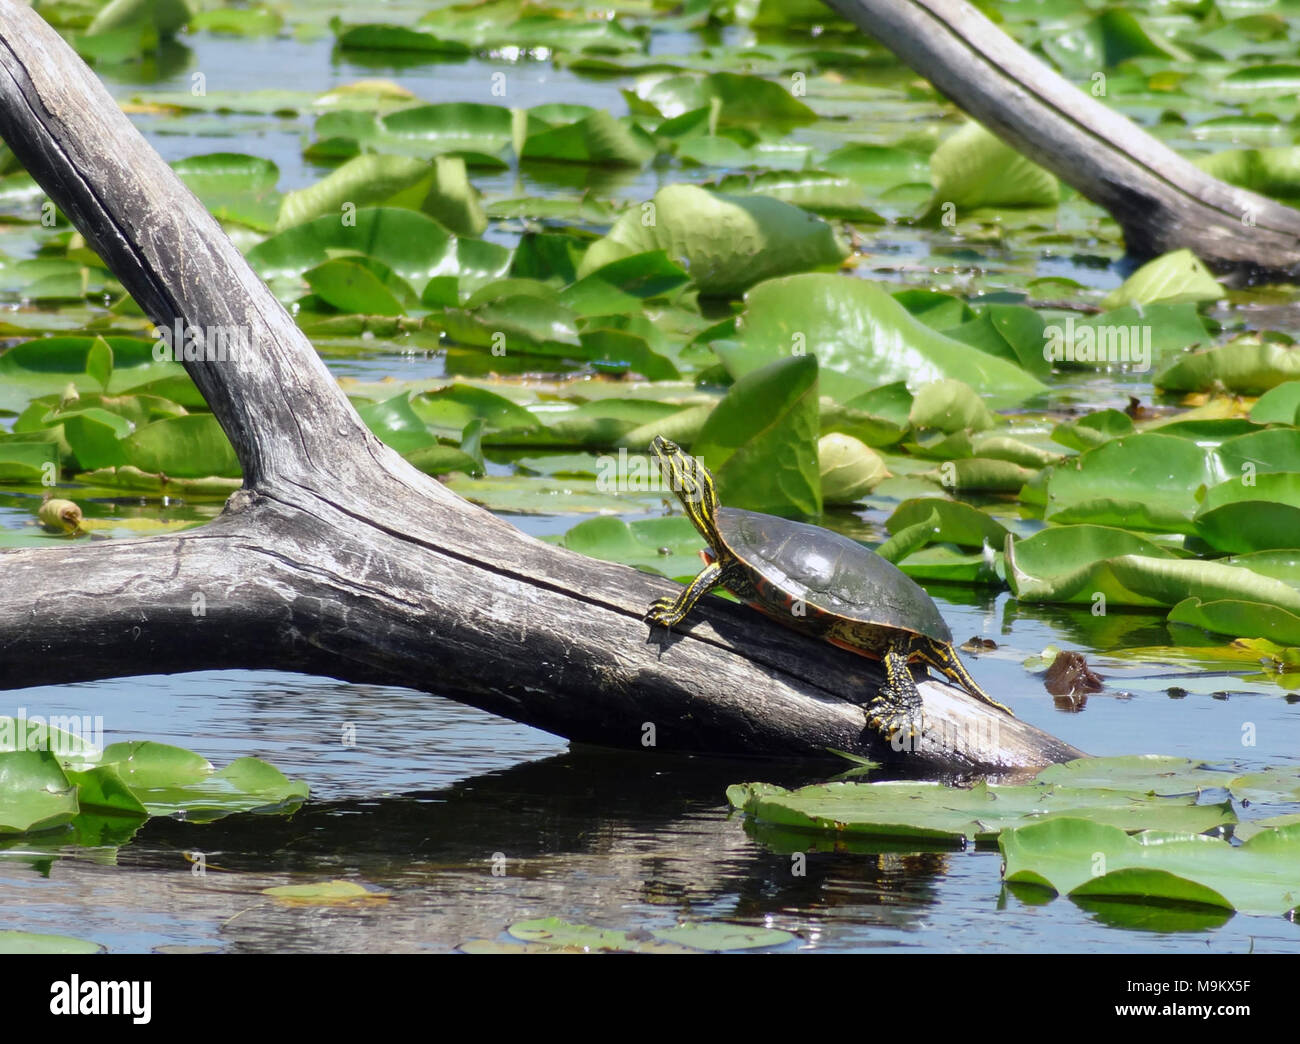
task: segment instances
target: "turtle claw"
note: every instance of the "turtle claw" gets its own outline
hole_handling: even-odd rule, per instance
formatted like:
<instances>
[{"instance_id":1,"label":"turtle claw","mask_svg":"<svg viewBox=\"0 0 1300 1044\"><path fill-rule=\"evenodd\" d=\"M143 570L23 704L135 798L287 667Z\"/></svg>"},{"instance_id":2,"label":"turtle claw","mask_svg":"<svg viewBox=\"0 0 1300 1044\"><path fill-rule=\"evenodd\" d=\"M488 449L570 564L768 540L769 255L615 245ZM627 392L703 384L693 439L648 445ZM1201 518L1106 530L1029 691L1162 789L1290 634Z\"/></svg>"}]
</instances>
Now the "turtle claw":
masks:
<instances>
[{"instance_id":1,"label":"turtle claw","mask_svg":"<svg viewBox=\"0 0 1300 1044\"><path fill-rule=\"evenodd\" d=\"M913 741L919 738L922 732L920 719L921 703L918 699L914 705L910 703L900 703L896 693L887 693L883 692L868 703L864 708L868 723L893 744L900 735L904 741Z\"/></svg>"},{"instance_id":2,"label":"turtle claw","mask_svg":"<svg viewBox=\"0 0 1300 1044\"><path fill-rule=\"evenodd\" d=\"M652 625L659 625L670 629L682 619L682 614L676 611L677 599L672 597L663 597L652 603L643 618Z\"/></svg>"}]
</instances>

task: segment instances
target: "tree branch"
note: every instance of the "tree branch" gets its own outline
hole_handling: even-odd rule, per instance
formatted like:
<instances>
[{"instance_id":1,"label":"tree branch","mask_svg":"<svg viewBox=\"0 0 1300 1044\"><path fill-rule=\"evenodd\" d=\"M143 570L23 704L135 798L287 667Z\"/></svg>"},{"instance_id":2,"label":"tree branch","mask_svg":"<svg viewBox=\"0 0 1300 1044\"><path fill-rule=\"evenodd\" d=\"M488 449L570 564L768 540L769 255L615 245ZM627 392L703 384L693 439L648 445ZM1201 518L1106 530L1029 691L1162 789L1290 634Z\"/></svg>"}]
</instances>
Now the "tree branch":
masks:
<instances>
[{"instance_id":1,"label":"tree branch","mask_svg":"<svg viewBox=\"0 0 1300 1044\"><path fill-rule=\"evenodd\" d=\"M282 668L432 691L580 741L641 750L652 732L656 750L826 758L829 747L944 770L1033 766L1078 756L1079 751L944 684L924 684L928 733L918 751L895 752L867 727L860 706L881 683L877 664L790 632L746 608L707 598L682 634L652 633L640 616L654 598L676 589L667 581L535 541L414 469L367 431L310 345L211 218L118 110L87 68L37 15L9 0L0 0L0 130L37 180L91 242L158 325L248 324L254 349L231 362L185 362L240 456L246 483L213 524L168 537L0 553L0 685L13 686L220 667Z\"/></svg>"},{"instance_id":2,"label":"tree branch","mask_svg":"<svg viewBox=\"0 0 1300 1044\"><path fill-rule=\"evenodd\" d=\"M1300 274L1300 211L1215 179L1097 99L1079 89L1020 46L966 0L825 0L828 6L891 49L902 60L999 137L1110 212L1123 229L1127 247L1136 256L1152 256L1186 246L1214 269L1246 278L1297 278Z\"/></svg>"}]
</instances>

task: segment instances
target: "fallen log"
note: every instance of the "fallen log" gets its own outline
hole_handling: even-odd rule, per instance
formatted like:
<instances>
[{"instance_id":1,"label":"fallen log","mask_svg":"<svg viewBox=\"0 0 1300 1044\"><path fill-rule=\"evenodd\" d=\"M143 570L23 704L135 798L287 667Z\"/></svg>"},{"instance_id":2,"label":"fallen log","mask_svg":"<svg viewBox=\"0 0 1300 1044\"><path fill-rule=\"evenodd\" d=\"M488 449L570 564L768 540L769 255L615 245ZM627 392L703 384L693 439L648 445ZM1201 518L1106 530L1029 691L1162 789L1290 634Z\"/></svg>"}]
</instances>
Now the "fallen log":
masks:
<instances>
[{"instance_id":1,"label":"fallen log","mask_svg":"<svg viewBox=\"0 0 1300 1044\"><path fill-rule=\"evenodd\" d=\"M825 0L828 6L877 39L956 104L1012 146L1108 211L1122 228L1129 253L1144 258L1186 247L1219 273L1244 281L1300 278L1300 211L1213 178L1101 101L1074 85L1019 45L966 0Z\"/></svg>"},{"instance_id":2,"label":"fallen log","mask_svg":"<svg viewBox=\"0 0 1300 1044\"><path fill-rule=\"evenodd\" d=\"M583 742L631 749L827 759L829 748L905 763L926 771L1004 770L1076 758L1071 746L935 681L923 685L927 733L915 750L894 750L868 727L860 706L882 681L876 664L787 630L744 607L707 598L681 634L652 633L641 617L651 600L677 589L668 581L538 542L419 472L370 434L308 341L214 220L140 135L86 66L36 14L11 0L0 0L0 135L158 326L243 328L253 349L226 359L184 363L237 452L245 482L216 521L172 536L0 552L0 688L214 668L276 668L401 686L442 695Z\"/></svg>"}]
</instances>

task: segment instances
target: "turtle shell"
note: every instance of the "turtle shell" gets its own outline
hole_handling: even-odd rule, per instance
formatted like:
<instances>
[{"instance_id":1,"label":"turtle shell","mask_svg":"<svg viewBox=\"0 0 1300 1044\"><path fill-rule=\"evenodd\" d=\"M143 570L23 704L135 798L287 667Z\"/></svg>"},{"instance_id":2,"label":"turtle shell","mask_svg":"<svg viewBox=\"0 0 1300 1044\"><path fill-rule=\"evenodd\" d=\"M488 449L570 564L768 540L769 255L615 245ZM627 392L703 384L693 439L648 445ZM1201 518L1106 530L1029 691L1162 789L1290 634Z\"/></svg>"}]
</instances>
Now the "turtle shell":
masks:
<instances>
[{"instance_id":1,"label":"turtle shell","mask_svg":"<svg viewBox=\"0 0 1300 1044\"><path fill-rule=\"evenodd\" d=\"M953 638L935 603L922 588L891 563L855 541L820 527L724 506L716 511L717 529L731 552L747 571L760 605L778 611L787 609L793 600L801 600L808 609L840 620L923 635L949 645Z\"/></svg>"}]
</instances>

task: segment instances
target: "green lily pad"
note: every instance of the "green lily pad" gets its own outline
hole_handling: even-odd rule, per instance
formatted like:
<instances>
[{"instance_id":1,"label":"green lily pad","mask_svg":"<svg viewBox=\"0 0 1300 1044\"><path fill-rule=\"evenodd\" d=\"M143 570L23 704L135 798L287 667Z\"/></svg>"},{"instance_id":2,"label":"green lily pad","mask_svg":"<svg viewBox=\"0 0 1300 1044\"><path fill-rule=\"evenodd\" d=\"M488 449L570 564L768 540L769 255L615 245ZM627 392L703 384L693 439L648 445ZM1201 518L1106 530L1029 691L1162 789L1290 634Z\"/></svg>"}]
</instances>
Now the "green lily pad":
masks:
<instances>
[{"instance_id":1,"label":"green lily pad","mask_svg":"<svg viewBox=\"0 0 1300 1044\"><path fill-rule=\"evenodd\" d=\"M1197 487L1217 481L1216 468L1201 448L1189 441L1156 433L1145 433L1109 441L1049 470L1047 481L1045 518L1056 523L1081 522L1165 531L1194 532L1192 521L1200 507L1195 495Z\"/></svg>"},{"instance_id":2,"label":"green lily pad","mask_svg":"<svg viewBox=\"0 0 1300 1044\"><path fill-rule=\"evenodd\" d=\"M274 226L281 196L277 189L280 173L275 163L260 157L235 153L214 153L190 157L173 163L172 167L190 189L219 220L237 222L262 231L270 230Z\"/></svg>"},{"instance_id":3,"label":"green lily pad","mask_svg":"<svg viewBox=\"0 0 1300 1044\"><path fill-rule=\"evenodd\" d=\"M1259 423L1273 423L1291 425L1300 424L1300 379L1279 384L1263 394L1251 409L1250 419Z\"/></svg>"},{"instance_id":4,"label":"green lily pad","mask_svg":"<svg viewBox=\"0 0 1300 1044\"><path fill-rule=\"evenodd\" d=\"M1021 155L977 123L970 122L948 138L936 149L931 158L931 174L934 187L933 210L950 203L956 208L958 220L968 211L986 207L1009 206L1055 206L1060 200L1060 186L1052 174Z\"/></svg>"},{"instance_id":5,"label":"green lily pad","mask_svg":"<svg viewBox=\"0 0 1300 1044\"><path fill-rule=\"evenodd\" d=\"M713 346L736 379L782 356L800 352L816 355L821 366L823 392L844 404L877 387L903 380L913 387L924 382L951 379L963 381L992 404L1010 405L1045 390L1038 380L1015 365L944 336L916 318L881 285L862 280L822 274L805 274L770 280L755 287L745 297L745 310L736 322L737 341L715 341Z\"/></svg>"},{"instance_id":6,"label":"green lily pad","mask_svg":"<svg viewBox=\"0 0 1300 1044\"><path fill-rule=\"evenodd\" d=\"M703 76L683 75L647 81L637 92L637 97L650 104L664 117L673 118L694 110L714 110L713 124L717 128L744 127L754 130L772 130L779 134L817 121L817 114L783 87L760 77L720 72Z\"/></svg>"},{"instance_id":7,"label":"green lily pad","mask_svg":"<svg viewBox=\"0 0 1300 1044\"><path fill-rule=\"evenodd\" d=\"M692 576L703 566L699 554L705 545L702 537L686 516L674 516L646 519L630 523L615 518L603 517L580 522L554 541L560 545L582 554L608 561L618 562L671 578Z\"/></svg>"},{"instance_id":8,"label":"green lily pad","mask_svg":"<svg viewBox=\"0 0 1300 1044\"><path fill-rule=\"evenodd\" d=\"M1200 302L1217 300L1225 296L1225 290L1190 250L1182 249L1165 254L1143 265L1102 301L1103 308L1117 308L1129 305L1141 306L1161 301L1183 301Z\"/></svg>"},{"instance_id":9,"label":"green lily pad","mask_svg":"<svg viewBox=\"0 0 1300 1044\"><path fill-rule=\"evenodd\" d=\"M929 382L916 387L909 422L915 429L929 428L948 433L963 431L983 431L995 426L996 418L988 409L979 395L968 385L958 380L949 379Z\"/></svg>"},{"instance_id":10,"label":"green lily pad","mask_svg":"<svg viewBox=\"0 0 1300 1044\"><path fill-rule=\"evenodd\" d=\"M351 253L379 260L412 286L422 288L433 277L457 274L463 291L504 275L510 264L510 251L495 244L457 237L432 218L406 208L388 207L366 207L356 210L354 223L346 223L337 215L325 215L277 233L248 251L247 260L272 287L291 296L297 296L301 274L335 257Z\"/></svg>"},{"instance_id":11,"label":"green lily pad","mask_svg":"<svg viewBox=\"0 0 1300 1044\"><path fill-rule=\"evenodd\" d=\"M1210 487L1205 492L1203 501L1194 519L1196 532L1211 545L1224 551L1245 552L1292 547L1296 542L1300 527L1300 472L1262 472L1247 481L1237 477ZM1259 433L1272 436L1272 432Z\"/></svg>"},{"instance_id":12,"label":"green lily pad","mask_svg":"<svg viewBox=\"0 0 1300 1044\"><path fill-rule=\"evenodd\" d=\"M154 352L155 341L122 337L59 336L26 341L0 352L0 410L22 411L31 399L44 395L59 394L71 383L79 393L120 392L151 381L184 374L183 368L177 363L156 360Z\"/></svg>"},{"instance_id":13,"label":"green lily pad","mask_svg":"<svg viewBox=\"0 0 1300 1044\"><path fill-rule=\"evenodd\" d=\"M58 758L51 750L16 750L0 752L0 836L36 832L58 828L71 822L78 812L77 789L68 780L60 766Z\"/></svg>"},{"instance_id":14,"label":"green lily pad","mask_svg":"<svg viewBox=\"0 0 1300 1044\"><path fill-rule=\"evenodd\" d=\"M0 954L46 954L79 955L102 953L106 948L101 944L64 935L42 934L11 930L0 930Z\"/></svg>"},{"instance_id":15,"label":"green lily pad","mask_svg":"<svg viewBox=\"0 0 1300 1044\"><path fill-rule=\"evenodd\" d=\"M192 822L208 822L236 812L284 812L298 807L309 796L306 783L291 781L273 766L256 758L244 757L235 760L223 769L186 782L186 774L178 773L169 784L144 787L137 782L132 785L132 792L152 815L182 815ZM162 776L151 764L152 779L157 780Z\"/></svg>"},{"instance_id":16,"label":"green lily pad","mask_svg":"<svg viewBox=\"0 0 1300 1044\"><path fill-rule=\"evenodd\" d=\"M926 532L924 543L946 542L966 547L983 548L986 544L1000 550L1009 535L1007 529L987 514L964 503L937 498L911 498L900 504L885 522L886 530L895 535L915 526L922 526Z\"/></svg>"},{"instance_id":17,"label":"green lily pad","mask_svg":"<svg viewBox=\"0 0 1300 1044\"><path fill-rule=\"evenodd\" d=\"M1290 145L1272 148L1244 149L1227 149L1195 158L1193 162L1213 176L1229 183L1292 204L1300 195L1300 148Z\"/></svg>"},{"instance_id":18,"label":"green lily pad","mask_svg":"<svg viewBox=\"0 0 1300 1044\"><path fill-rule=\"evenodd\" d=\"M122 451L129 463L143 471L184 478L215 476L235 477L241 474L238 461L226 435L212 414L203 413L164 419L141 427L122 440Z\"/></svg>"},{"instance_id":19,"label":"green lily pad","mask_svg":"<svg viewBox=\"0 0 1300 1044\"><path fill-rule=\"evenodd\" d=\"M1072 787L1106 789L1153 794L1160 796L1194 795L1206 788L1228 788L1234 778L1231 773L1210 768L1203 763L1180 757L1161 755L1125 755L1121 756L1084 758L1050 766L1040 771L1034 778L1040 782Z\"/></svg>"},{"instance_id":20,"label":"green lily pad","mask_svg":"<svg viewBox=\"0 0 1300 1044\"><path fill-rule=\"evenodd\" d=\"M1060 894L1117 897L1153 901L1198 903L1227 907L1247 914L1282 915L1300 906L1300 825L1260 832L1238 848L1219 838L1151 830L1133 837L1107 824L1067 817L1003 832L999 841L1006 867L1004 879L1048 886Z\"/></svg>"},{"instance_id":21,"label":"green lily pad","mask_svg":"<svg viewBox=\"0 0 1300 1044\"><path fill-rule=\"evenodd\" d=\"M847 253L828 224L800 208L763 196L721 196L691 185L672 185L659 190L650 204L634 208L619 218L606 237L591 245L577 271L579 279L620 258L660 249L688 273L702 294L733 295L767 278L838 263Z\"/></svg>"},{"instance_id":22,"label":"green lily pad","mask_svg":"<svg viewBox=\"0 0 1300 1044\"><path fill-rule=\"evenodd\" d=\"M1155 375L1154 382L1157 387L1170 391L1197 391L1217 387L1243 394L1260 394L1300 376L1300 349L1251 336L1245 336L1223 345L1190 354L1178 359Z\"/></svg>"},{"instance_id":23,"label":"green lily pad","mask_svg":"<svg viewBox=\"0 0 1300 1044\"><path fill-rule=\"evenodd\" d=\"M815 517L821 514L822 498L818 459L818 367L816 358L810 355L781 359L738 380L706 420L691 449L714 473L721 501L730 506L769 513Z\"/></svg>"},{"instance_id":24,"label":"green lily pad","mask_svg":"<svg viewBox=\"0 0 1300 1044\"><path fill-rule=\"evenodd\" d=\"M1006 830L1041 819L1080 818L1132 831L1156 827L1197 833L1236 822L1230 803L1203 806L1184 796L1156 797L1130 791L1096 790L1044 784L1001 786L981 782L968 789L956 789L942 784L894 782L870 783L837 782L810 786L791 791L768 784L743 784L727 788L728 801L761 825L832 834L838 838L894 838L960 844L965 837L987 843Z\"/></svg>"},{"instance_id":25,"label":"green lily pad","mask_svg":"<svg viewBox=\"0 0 1300 1044\"><path fill-rule=\"evenodd\" d=\"M1204 599L1197 597L1189 597L1174 604L1168 616L1169 622L1197 627L1212 633L1241 638L1266 638L1293 646L1300 646L1300 610L1284 608L1267 602L1244 599Z\"/></svg>"}]
</instances>

